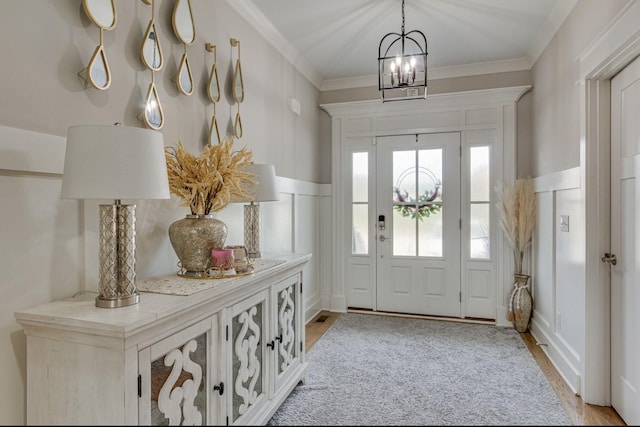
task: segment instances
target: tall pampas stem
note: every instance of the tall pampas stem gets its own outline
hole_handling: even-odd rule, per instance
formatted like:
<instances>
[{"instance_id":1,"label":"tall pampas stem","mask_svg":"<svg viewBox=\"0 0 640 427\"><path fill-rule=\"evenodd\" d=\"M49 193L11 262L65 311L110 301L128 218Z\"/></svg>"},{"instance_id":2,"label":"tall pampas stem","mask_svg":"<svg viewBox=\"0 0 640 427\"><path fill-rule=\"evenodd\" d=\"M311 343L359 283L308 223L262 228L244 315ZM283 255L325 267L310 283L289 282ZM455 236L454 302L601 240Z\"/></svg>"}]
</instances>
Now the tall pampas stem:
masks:
<instances>
[{"instance_id":1,"label":"tall pampas stem","mask_svg":"<svg viewBox=\"0 0 640 427\"><path fill-rule=\"evenodd\" d=\"M497 206L499 213L499 223L505 234L505 238L513 250L516 270L516 274L522 274L524 256L526 251L531 244L536 221L536 201L532 178L517 179L515 186L505 184L497 186L498 201Z\"/></svg>"},{"instance_id":2,"label":"tall pampas stem","mask_svg":"<svg viewBox=\"0 0 640 427\"><path fill-rule=\"evenodd\" d=\"M500 216L500 225L504 232L506 239L513 251L515 266L515 275L523 276L523 265L525 252L531 244L536 221L536 200L532 178L517 179L514 187L499 184L497 188L498 200L497 206ZM521 321L522 311L519 305L519 297L523 287L528 287L528 275L526 281L516 280L509 304L508 321ZM514 308L514 301L517 303Z\"/></svg>"}]
</instances>

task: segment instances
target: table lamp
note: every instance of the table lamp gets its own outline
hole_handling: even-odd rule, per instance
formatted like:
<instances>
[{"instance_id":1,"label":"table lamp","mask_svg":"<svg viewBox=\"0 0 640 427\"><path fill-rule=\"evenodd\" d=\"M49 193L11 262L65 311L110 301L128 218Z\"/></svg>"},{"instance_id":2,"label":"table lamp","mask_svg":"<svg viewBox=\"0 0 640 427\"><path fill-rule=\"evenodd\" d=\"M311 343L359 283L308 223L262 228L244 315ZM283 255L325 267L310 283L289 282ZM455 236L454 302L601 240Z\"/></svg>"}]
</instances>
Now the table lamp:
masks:
<instances>
[{"instance_id":1,"label":"table lamp","mask_svg":"<svg viewBox=\"0 0 640 427\"><path fill-rule=\"evenodd\" d=\"M260 207L259 202L275 201L279 200L278 193L276 187L276 177L274 165L264 164L250 164L245 167L245 171L249 172L255 175L253 178L257 185L251 185L248 189L253 198L249 205L244 205L244 243L247 251L247 255L251 258L257 258L261 257L260 237Z\"/></svg>"},{"instance_id":2,"label":"table lamp","mask_svg":"<svg viewBox=\"0 0 640 427\"><path fill-rule=\"evenodd\" d=\"M116 125L82 125L69 127L67 136L61 197L72 199L112 199L114 204L100 204L99 209L99 294L96 298L96 307L114 308L137 304L139 297L135 281L135 204L121 204L121 199L170 199L162 133L154 130Z\"/></svg>"}]
</instances>

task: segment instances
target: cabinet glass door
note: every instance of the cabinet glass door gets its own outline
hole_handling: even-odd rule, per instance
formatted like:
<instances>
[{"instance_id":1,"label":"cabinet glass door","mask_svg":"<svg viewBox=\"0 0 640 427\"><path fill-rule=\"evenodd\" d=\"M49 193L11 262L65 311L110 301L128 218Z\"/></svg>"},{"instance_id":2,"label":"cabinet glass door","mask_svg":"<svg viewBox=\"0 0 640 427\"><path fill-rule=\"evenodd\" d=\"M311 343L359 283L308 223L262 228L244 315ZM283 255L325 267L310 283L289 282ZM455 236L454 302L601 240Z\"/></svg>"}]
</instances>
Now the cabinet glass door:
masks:
<instances>
[{"instance_id":1,"label":"cabinet glass door","mask_svg":"<svg viewBox=\"0 0 640 427\"><path fill-rule=\"evenodd\" d=\"M139 360L141 385L140 410L140 424L161 425L205 425L211 423L208 412L208 380L211 361L212 324L210 319L198 323L168 338L140 351Z\"/></svg>"},{"instance_id":2,"label":"cabinet glass door","mask_svg":"<svg viewBox=\"0 0 640 427\"><path fill-rule=\"evenodd\" d=\"M301 362L301 348L302 344L300 299L301 297L299 275L285 280L274 286L276 314L275 331L274 339L276 355L275 359L276 365L275 369L276 375L275 392L279 390L281 384L287 380L290 375L294 374Z\"/></svg>"},{"instance_id":3,"label":"cabinet glass door","mask_svg":"<svg viewBox=\"0 0 640 427\"><path fill-rule=\"evenodd\" d=\"M230 376L229 381L230 394L227 398L227 414L230 424L250 424L249 419L259 411L259 407L266 401L267 388L266 383L265 361L267 344L274 345L264 341L269 338L264 335L268 329L267 296L269 291L264 291L235 305L231 309L231 317L229 322L227 358L230 364L227 371Z\"/></svg>"}]
</instances>

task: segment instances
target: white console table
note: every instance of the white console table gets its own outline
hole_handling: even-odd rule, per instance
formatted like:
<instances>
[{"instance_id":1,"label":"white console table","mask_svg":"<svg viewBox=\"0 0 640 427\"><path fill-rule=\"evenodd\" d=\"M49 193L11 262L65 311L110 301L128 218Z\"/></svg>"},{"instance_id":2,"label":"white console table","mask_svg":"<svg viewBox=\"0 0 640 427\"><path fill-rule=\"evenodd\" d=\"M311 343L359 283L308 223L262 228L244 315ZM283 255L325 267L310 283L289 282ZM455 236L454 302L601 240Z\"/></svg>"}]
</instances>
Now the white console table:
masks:
<instances>
[{"instance_id":1,"label":"white console table","mask_svg":"<svg viewBox=\"0 0 640 427\"><path fill-rule=\"evenodd\" d=\"M95 294L85 294L16 312L15 316L27 336L27 424L103 424L238 425L265 424L299 382L304 381L306 368L305 347L304 302L302 295L302 271L311 254L287 254L265 258L265 265L250 275L225 279L201 279L179 278L175 274L137 281L141 296L139 304L113 309L95 308ZM183 286L187 295L177 295Z\"/></svg>"}]
</instances>

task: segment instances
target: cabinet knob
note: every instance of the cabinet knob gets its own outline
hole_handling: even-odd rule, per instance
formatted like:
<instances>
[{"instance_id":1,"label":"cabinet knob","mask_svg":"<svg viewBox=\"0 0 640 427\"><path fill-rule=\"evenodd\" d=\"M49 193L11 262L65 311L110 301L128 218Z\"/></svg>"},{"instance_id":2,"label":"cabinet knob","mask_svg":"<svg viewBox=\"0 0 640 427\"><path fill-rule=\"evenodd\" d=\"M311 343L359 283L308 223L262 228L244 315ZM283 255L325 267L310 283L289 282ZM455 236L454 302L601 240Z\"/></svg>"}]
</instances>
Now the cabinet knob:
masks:
<instances>
[{"instance_id":1,"label":"cabinet knob","mask_svg":"<svg viewBox=\"0 0 640 427\"><path fill-rule=\"evenodd\" d=\"M265 345L268 347L269 347L273 350L275 347L275 343L273 340Z\"/></svg>"},{"instance_id":2,"label":"cabinet knob","mask_svg":"<svg viewBox=\"0 0 640 427\"><path fill-rule=\"evenodd\" d=\"M216 391L216 389L219 393L219 395L223 395L224 391L224 383L222 382L220 382L219 385L215 385L214 384L213 391Z\"/></svg>"},{"instance_id":3,"label":"cabinet knob","mask_svg":"<svg viewBox=\"0 0 640 427\"><path fill-rule=\"evenodd\" d=\"M283 340L283 336L281 333L279 336L275 337L275 340L280 342L281 344Z\"/></svg>"}]
</instances>

